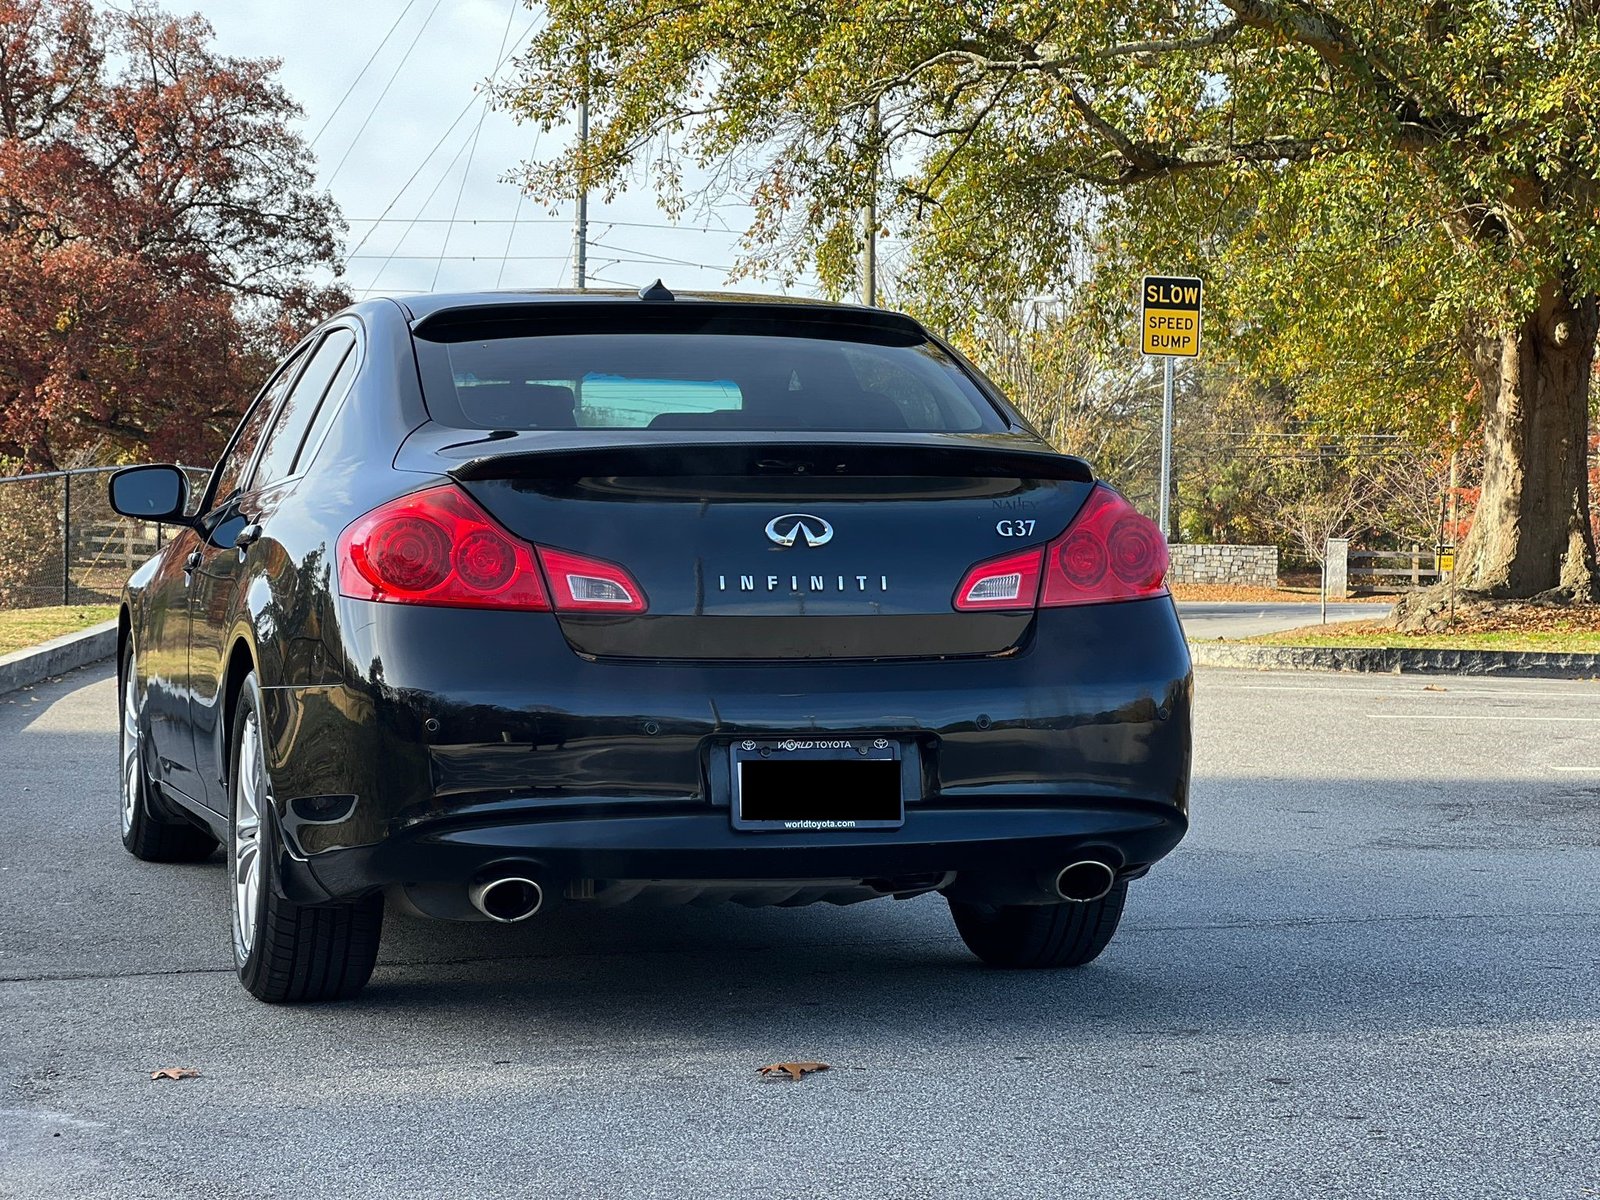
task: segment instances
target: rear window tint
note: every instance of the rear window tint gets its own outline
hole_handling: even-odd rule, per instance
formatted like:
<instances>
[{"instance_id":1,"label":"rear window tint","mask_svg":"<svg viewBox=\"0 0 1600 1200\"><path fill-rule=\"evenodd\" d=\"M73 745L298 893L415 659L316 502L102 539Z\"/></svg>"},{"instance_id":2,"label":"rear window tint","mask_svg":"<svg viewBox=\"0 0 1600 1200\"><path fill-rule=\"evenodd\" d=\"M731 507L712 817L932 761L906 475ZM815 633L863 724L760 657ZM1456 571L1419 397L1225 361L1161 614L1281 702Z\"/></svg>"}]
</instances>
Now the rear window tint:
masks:
<instances>
[{"instance_id":1,"label":"rear window tint","mask_svg":"<svg viewBox=\"0 0 1600 1200\"><path fill-rule=\"evenodd\" d=\"M471 330L453 329L452 340L417 339L429 414L443 425L486 430L587 429L837 431L1003 431L1005 420L957 362L932 342L841 324L837 335L822 322L801 323L793 333L774 329L774 322L706 315L691 327L585 332L569 317L551 332L530 332L534 322L493 330L501 336L473 337Z\"/></svg>"}]
</instances>

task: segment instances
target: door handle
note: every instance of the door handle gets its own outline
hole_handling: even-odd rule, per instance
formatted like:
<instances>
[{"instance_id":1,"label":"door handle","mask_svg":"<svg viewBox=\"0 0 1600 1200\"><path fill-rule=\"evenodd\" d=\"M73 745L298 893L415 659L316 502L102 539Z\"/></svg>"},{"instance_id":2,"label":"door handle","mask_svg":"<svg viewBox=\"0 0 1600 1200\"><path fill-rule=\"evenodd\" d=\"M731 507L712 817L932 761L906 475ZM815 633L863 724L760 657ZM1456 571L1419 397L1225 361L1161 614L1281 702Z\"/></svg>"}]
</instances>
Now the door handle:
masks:
<instances>
[{"instance_id":1,"label":"door handle","mask_svg":"<svg viewBox=\"0 0 1600 1200\"><path fill-rule=\"evenodd\" d=\"M260 538L263 531L260 523L249 523L236 535L235 546L242 551L247 548Z\"/></svg>"}]
</instances>

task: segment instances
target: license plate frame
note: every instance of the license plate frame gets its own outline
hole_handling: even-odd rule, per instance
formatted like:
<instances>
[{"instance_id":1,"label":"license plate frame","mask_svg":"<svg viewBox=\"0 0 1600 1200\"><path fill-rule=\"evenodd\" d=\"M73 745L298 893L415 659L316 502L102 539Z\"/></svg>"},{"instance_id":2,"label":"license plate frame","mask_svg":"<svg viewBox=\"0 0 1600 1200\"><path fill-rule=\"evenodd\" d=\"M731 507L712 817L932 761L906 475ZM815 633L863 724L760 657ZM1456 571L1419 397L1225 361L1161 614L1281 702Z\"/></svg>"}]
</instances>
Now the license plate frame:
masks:
<instances>
[{"instance_id":1,"label":"license plate frame","mask_svg":"<svg viewBox=\"0 0 1600 1200\"><path fill-rule=\"evenodd\" d=\"M881 737L801 737L743 739L730 746L730 816L734 829L751 832L844 832L900 829L905 822L905 755L900 741ZM852 786L860 786L872 793L861 799L847 791Z\"/></svg>"}]
</instances>

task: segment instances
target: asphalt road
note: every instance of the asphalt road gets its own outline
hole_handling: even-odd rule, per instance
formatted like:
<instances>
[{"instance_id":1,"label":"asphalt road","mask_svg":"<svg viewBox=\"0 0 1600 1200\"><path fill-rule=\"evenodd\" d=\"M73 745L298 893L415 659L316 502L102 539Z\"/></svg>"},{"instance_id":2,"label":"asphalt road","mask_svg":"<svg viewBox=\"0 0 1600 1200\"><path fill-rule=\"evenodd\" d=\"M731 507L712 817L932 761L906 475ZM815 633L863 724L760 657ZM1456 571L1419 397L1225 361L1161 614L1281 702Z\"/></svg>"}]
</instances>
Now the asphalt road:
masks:
<instances>
[{"instance_id":1,"label":"asphalt road","mask_svg":"<svg viewBox=\"0 0 1600 1200\"><path fill-rule=\"evenodd\" d=\"M1254 636L1316 624L1322 619L1320 603L1275 602L1271 603L1183 601L1177 605L1186 636L1193 640L1232 639ZM1392 605L1340 602L1328 606L1329 622L1378 619L1388 615Z\"/></svg>"},{"instance_id":2,"label":"asphalt road","mask_svg":"<svg viewBox=\"0 0 1600 1200\"><path fill-rule=\"evenodd\" d=\"M336 1008L267 1008L247 998L229 971L221 868L138 864L116 842L114 689L108 665L0 702L0 1071L0 1195L19 1197L857 1197L886 1200L938 1197L1594 1197L1600 1187L1600 692L1597 685L1205 672L1200 678L1195 830L1176 854L1134 889L1121 935L1100 962L1076 973L995 973L967 958L937 898L836 909L571 912L512 930L390 920L383 963L362 999ZM795 1058L828 1061L835 1069L797 1083L758 1080L757 1065ZM152 1083L147 1073L166 1065L198 1068L197 1080Z\"/></svg>"}]
</instances>

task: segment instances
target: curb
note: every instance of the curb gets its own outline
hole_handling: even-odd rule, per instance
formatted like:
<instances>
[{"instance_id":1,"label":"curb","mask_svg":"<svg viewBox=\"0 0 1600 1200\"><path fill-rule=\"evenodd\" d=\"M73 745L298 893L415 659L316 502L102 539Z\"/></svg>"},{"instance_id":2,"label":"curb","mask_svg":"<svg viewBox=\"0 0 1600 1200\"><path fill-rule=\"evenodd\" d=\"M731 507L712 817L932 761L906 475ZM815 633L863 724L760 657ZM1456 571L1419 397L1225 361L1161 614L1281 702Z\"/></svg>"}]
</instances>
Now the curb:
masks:
<instances>
[{"instance_id":1,"label":"curb","mask_svg":"<svg viewBox=\"0 0 1600 1200\"><path fill-rule=\"evenodd\" d=\"M1191 661L1197 666L1402 674L1411 673L1578 679L1600 677L1600 653L1384 648L1372 647L1307 647L1250 645L1216 642L1190 642Z\"/></svg>"},{"instance_id":2,"label":"curb","mask_svg":"<svg viewBox=\"0 0 1600 1200\"><path fill-rule=\"evenodd\" d=\"M0 656L0 694L19 689L113 656L117 647L117 620L113 618L84 630L53 639L38 646Z\"/></svg>"}]
</instances>

